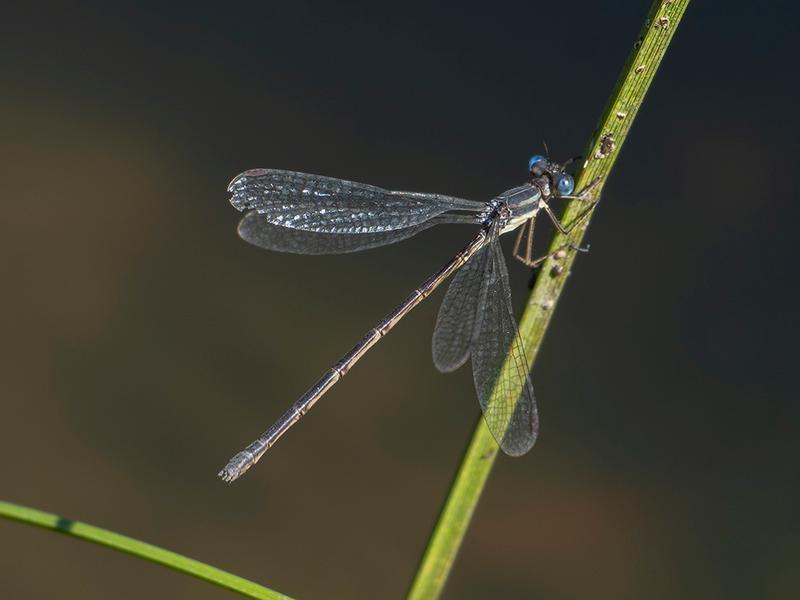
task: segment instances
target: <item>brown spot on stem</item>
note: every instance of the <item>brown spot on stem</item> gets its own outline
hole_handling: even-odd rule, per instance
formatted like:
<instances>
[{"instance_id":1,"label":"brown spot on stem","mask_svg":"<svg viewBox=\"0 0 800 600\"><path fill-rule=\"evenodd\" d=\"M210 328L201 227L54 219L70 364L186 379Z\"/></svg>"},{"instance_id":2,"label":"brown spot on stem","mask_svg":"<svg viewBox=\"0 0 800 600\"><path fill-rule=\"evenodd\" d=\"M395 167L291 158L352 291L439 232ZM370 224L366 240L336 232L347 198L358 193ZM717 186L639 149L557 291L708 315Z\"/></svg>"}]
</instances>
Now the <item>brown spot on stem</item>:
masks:
<instances>
[{"instance_id":1,"label":"brown spot on stem","mask_svg":"<svg viewBox=\"0 0 800 600\"><path fill-rule=\"evenodd\" d=\"M594 156L595 159L601 159L607 156L615 149L616 143L611 133L605 133L601 139L600 147L599 147Z\"/></svg>"}]
</instances>

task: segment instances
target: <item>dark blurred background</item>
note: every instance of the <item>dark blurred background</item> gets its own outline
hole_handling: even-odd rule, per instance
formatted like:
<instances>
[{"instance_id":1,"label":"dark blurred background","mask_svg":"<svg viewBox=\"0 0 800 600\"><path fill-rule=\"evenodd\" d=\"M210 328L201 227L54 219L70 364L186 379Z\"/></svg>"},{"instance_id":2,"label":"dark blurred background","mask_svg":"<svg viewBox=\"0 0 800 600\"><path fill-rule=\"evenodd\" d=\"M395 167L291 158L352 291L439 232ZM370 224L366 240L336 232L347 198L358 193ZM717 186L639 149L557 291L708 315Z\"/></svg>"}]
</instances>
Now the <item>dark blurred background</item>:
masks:
<instances>
[{"instance_id":1,"label":"dark blurred background","mask_svg":"<svg viewBox=\"0 0 800 600\"><path fill-rule=\"evenodd\" d=\"M482 200L524 181L527 159L546 142L557 159L582 152L649 8L649 1L576 2L364 4L276 2L241 5L157 3L4 5L0 33L0 187L1 498L84 520L187 554L302 598L397 598L406 590L479 412L468 368L442 377L430 362L430 337L442 291L414 312L239 484L225 487L214 476L230 455L264 429L365 331L468 240L473 231L452 227L359 255L307 257L270 253L241 242L225 188L232 176L253 166L303 170L396 188L445 193ZM794 40L800 10L795 3L694 2L683 22L615 167L587 237L593 250L579 259L533 372L543 427L536 449L523 459L500 458L446 590L446 598L794 598L800 591L798 528L797 249L798 60ZM225 598L231 593L107 550L9 522L0 522L0 596L7 598ZM528 273L510 262L517 308L524 304Z\"/></svg>"}]
</instances>

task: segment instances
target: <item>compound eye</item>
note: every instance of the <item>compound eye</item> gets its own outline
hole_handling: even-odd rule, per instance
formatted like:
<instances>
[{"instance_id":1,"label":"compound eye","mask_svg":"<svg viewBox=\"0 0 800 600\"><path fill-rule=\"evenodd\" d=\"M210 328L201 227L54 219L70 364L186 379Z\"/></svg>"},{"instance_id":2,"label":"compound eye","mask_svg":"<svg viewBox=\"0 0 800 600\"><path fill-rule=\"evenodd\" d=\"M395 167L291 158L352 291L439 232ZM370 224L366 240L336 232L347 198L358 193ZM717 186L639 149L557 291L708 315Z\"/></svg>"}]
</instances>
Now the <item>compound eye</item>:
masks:
<instances>
[{"instance_id":1,"label":"compound eye","mask_svg":"<svg viewBox=\"0 0 800 600\"><path fill-rule=\"evenodd\" d=\"M573 177L567 174L562 174L558 180L557 185L557 189L560 195L570 195L574 190L574 181Z\"/></svg>"},{"instance_id":2,"label":"compound eye","mask_svg":"<svg viewBox=\"0 0 800 600\"><path fill-rule=\"evenodd\" d=\"M529 159L528 168L529 171L533 171L537 166L543 166L546 160L544 156L538 155L534 155Z\"/></svg>"}]
</instances>

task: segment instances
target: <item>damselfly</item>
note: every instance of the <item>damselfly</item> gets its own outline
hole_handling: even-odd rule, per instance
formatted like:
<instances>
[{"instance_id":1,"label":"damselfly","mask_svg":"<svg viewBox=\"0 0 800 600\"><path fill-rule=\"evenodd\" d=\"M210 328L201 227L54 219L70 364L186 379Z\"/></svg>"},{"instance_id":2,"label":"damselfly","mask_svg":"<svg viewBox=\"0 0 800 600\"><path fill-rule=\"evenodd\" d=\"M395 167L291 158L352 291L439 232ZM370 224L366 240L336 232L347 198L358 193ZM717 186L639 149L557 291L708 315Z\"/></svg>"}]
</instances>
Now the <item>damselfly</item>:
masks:
<instances>
[{"instance_id":1,"label":"damselfly","mask_svg":"<svg viewBox=\"0 0 800 600\"><path fill-rule=\"evenodd\" d=\"M549 256L531 257L535 218L543 211L562 234L581 222L581 216L568 226L562 225L549 205L554 198L590 201L583 217L593 208L590 192L597 180L574 196L574 178L564 170L571 161L561 165L537 154L529 160L529 181L483 203L438 194L390 191L374 186L304 173L267 169L248 170L233 179L228 188L233 206L244 213L237 232L245 241L270 250L312 255L354 252L397 242L438 224L472 224L480 227L476 235L463 249L364 336L281 416L268 430L230 460L218 475L228 483L240 477L387 333L449 276L457 271L440 307L433 335L433 361L439 372L452 372L471 358L475 388L486 424L505 454L521 456L534 445L538 432L538 415L529 373L529 366L513 313L507 271L499 240L501 234L519 229L512 254L529 267L535 267Z\"/></svg>"}]
</instances>

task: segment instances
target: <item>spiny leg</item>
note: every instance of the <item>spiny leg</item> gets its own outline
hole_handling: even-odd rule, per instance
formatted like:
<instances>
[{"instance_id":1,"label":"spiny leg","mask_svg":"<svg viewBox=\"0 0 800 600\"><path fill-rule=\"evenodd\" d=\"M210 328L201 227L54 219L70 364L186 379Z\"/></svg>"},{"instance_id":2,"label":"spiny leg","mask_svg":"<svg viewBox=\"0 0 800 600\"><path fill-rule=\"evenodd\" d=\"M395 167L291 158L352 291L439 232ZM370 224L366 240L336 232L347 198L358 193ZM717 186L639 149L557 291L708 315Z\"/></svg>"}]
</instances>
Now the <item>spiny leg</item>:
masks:
<instances>
[{"instance_id":1,"label":"spiny leg","mask_svg":"<svg viewBox=\"0 0 800 600\"><path fill-rule=\"evenodd\" d=\"M567 235L582 219L581 218L577 219L567 227L566 227L561 223L552 210L547 204L543 204L542 208L548 216L556 229L563 235ZM588 214L588 211L585 212Z\"/></svg>"},{"instance_id":2,"label":"spiny leg","mask_svg":"<svg viewBox=\"0 0 800 600\"><path fill-rule=\"evenodd\" d=\"M585 211L580 214L569 226L564 226L555 215L549 205L545 204L543 208L552 222L555 228L563 235L569 234L574 228L585 220L592 211L599 200L589 199L589 194L596 186L601 181L602 177L600 176L591 181L582 191L575 195L567 195L559 196L559 198L583 202L591 200L592 202ZM558 254L566 249L583 252L588 252L589 246L583 248L568 242L555 250L536 259L532 260L522 260L522 258L518 257L523 263L533 269L537 268L540 264L549 258L555 258ZM532 288L535 281L535 275L533 275L528 287Z\"/></svg>"},{"instance_id":3,"label":"spiny leg","mask_svg":"<svg viewBox=\"0 0 800 600\"><path fill-rule=\"evenodd\" d=\"M558 259L566 257L565 250L569 249L577 252L581 252L585 253L589 251L590 246L580 247L569 242L562 245L555 250L525 264L531 268L531 276L528 285L528 289L533 289L536 279L536 269L545 261L550 258Z\"/></svg>"},{"instance_id":4,"label":"spiny leg","mask_svg":"<svg viewBox=\"0 0 800 600\"><path fill-rule=\"evenodd\" d=\"M531 217L524 225L520 227L520 233L518 234L513 253L514 258L518 260L527 266L532 267L534 262L532 259L534 226L535 226L535 217ZM520 245L521 247L522 236L527 229L527 236L525 253L521 254L519 251Z\"/></svg>"},{"instance_id":5,"label":"spiny leg","mask_svg":"<svg viewBox=\"0 0 800 600\"><path fill-rule=\"evenodd\" d=\"M515 258L531 269L535 269L543 262L549 258L554 257L560 252L566 249L582 252L588 252L589 247L579 247L570 242L564 244L555 250L532 260L532 252L533 230L535 223L535 218L529 219L529 224L521 227L515 243L513 255ZM558 230L565 235L572 231L576 225L583 221L594 206L594 204L586 211L579 216L578 219L567 227L563 227L547 205L544 205L544 209ZM522 233L527 226L529 234L526 246L526 254L521 256L518 252L521 241Z\"/></svg>"},{"instance_id":6,"label":"spiny leg","mask_svg":"<svg viewBox=\"0 0 800 600\"><path fill-rule=\"evenodd\" d=\"M593 210L599 200L596 200L591 203L588 208L580 214L578 216L574 221L567 226L564 226L555 215L549 205L545 204L543 208L556 229L563 235L569 234L573 229L587 218Z\"/></svg>"},{"instance_id":7,"label":"spiny leg","mask_svg":"<svg viewBox=\"0 0 800 600\"><path fill-rule=\"evenodd\" d=\"M542 207L558 231L563 235L569 234L574 228L585 220L599 201L598 199L589 198L589 194L597 185L601 180L603 176L598 176L576 195L567 195L559 196L560 199L575 200L581 202L591 202L587 209L583 212L568 226L564 226L555 215L549 205L546 204Z\"/></svg>"},{"instance_id":8,"label":"spiny leg","mask_svg":"<svg viewBox=\"0 0 800 600\"><path fill-rule=\"evenodd\" d=\"M515 258L519 258L518 251L522 241L522 237L525 230L525 225L519 228L515 241L513 249L512 254Z\"/></svg>"},{"instance_id":9,"label":"spiny leg","mask_svg":"<svg viewBox=\"0 0 800 600\"><path fill-rule=\"evenodd\" d=\"M545 260L560 251L568 248L578 251L587 251L589 247L585 248L577 247L570 243L565 244L557 250L536 259L532 259L532 248L535 217L529 219L528 224L521 227L516 237L512 255L518 260L530 268L535 268ZM598 176L586 186L577 195L564 195L558 197L581 202L592 201L591 205L568 226L564 226L555 215L549 205L545 204L543 208L558 231L563 235L567 235L591 213L598 201L589 198L589 194L598 184L603 176ZM528 235L525 256L521 255L519 251L527 225Z\"/></svg>"},{"instance_id":10,"label":"spiny leg","mask_svg":"<svg viewBox=\"0 0 800 600\"><path fill-rule=\"evenodd\" d=\"M530 218L528 230L529 228L526 250L526 260L530 262L532 255L532 249L534 229L535 222L535 218Z\"/></svg>"},{"instance_id":11,"label":"spiny leg","mask_svg":"<svg viewBox=\"0 0 800 600\"><path fill-rule=\"evenodd\" d=\"M529 266L532 268L536 268L543 262L549 258L563 258L563 256L559 257L559 254L568 249L578 252L589 252L589 246L583 247L576 246L571 243L566 243L555 250L530 262Z\"/></svg>"}]
</instances>

